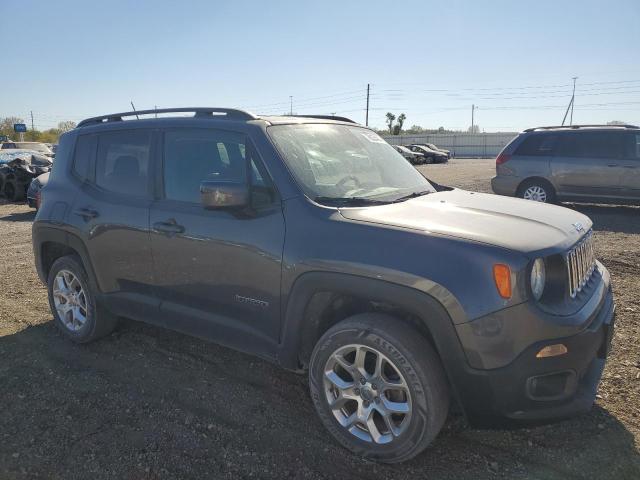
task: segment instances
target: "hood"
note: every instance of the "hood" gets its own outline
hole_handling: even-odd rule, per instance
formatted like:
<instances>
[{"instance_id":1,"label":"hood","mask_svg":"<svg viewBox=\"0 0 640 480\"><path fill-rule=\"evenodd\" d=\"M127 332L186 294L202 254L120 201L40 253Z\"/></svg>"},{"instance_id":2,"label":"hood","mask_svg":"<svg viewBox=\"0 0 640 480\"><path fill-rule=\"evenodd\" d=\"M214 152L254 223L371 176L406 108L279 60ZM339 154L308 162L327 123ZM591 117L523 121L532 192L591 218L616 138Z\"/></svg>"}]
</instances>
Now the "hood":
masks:
<instances>
[{"instance_id":1,"label":"hood","mask_svg":"<svg viewBox=\"0 0 640 480\"><path fill-rule=\"evenodd\" d=\"M450 191L437 192L398 203L360 208L341 208L340 212L343 217L352 220L378 224L450 236L497 246L525 253L533 252L551 248L559 248L566 249L573 244L591 228L592 222L587 216L566 208L526 200L454 189Z\"/></svg>"}]
</instances>

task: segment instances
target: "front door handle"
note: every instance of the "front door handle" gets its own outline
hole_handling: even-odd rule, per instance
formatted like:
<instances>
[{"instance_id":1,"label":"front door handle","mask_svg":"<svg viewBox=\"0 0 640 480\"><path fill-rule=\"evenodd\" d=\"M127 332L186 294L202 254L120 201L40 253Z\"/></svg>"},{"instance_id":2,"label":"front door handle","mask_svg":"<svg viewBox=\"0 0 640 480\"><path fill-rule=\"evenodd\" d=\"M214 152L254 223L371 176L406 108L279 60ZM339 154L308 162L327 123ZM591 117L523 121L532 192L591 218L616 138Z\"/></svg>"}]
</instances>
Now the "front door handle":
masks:
<instances>
[{"instance_id":1,"label":"front door handle","mask_svg":"<svg viewBox=\"0 0 640 480\"><path fill-rule=\"evenodd\" d=\"M620 165L616 164L609 164L606 166L611 167L617 167Z\"/></svg>"},{"instance_id":2,"label":"front door handle","mask_svg":"<svg viewBox=\"0 0 640 480\"><path fill-rule=\"evenodd\" d=\"M99 213L95 210L88 208L83 208L75 209L74 214L81 217L86 221L95 218L99 216Z\"/></svg>"},{"instance_id":3,"label":"front door handle","mask_svg":"<svg viewBox=\"0 0 640 480\"><path fill-rule=\"evenodd\" d=\"M181 225L178 225L174 219L171 219L163 222L157 222L153 224L154 230L160 232L171 235L185 232L185 227Z\"/></svg>"},{"instance_id":4,"label":"front door handle","mask_svg":"<svg viewBox=\"0 0 640 480\"><path fill-rule=\"evenodd\" d=\"M632 169L636 168L636 166L634 165L623 165L623 168Z\"/></svg>"}]
</instances>

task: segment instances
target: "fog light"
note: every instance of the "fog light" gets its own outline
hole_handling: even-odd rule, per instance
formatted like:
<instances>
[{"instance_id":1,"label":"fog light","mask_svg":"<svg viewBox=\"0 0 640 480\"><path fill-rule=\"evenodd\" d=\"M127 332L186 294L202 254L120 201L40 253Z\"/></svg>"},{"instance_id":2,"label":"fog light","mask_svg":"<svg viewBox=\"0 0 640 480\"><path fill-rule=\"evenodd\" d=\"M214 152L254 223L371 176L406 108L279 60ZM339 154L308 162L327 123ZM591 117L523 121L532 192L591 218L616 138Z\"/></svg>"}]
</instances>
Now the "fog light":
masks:
<instances>
[{"instance_id":1,"label":"fog light","mask_svg":"<svg viewBox=\"0 0 640 480\"><path fill-rule=\"evenodd\" d=\"M553 344L555 345L550 345L543 348L536 354L536 358L544 358L557 356L565 354L569 351L566 346L562 344Z\"/></svg>"}]
</instances>

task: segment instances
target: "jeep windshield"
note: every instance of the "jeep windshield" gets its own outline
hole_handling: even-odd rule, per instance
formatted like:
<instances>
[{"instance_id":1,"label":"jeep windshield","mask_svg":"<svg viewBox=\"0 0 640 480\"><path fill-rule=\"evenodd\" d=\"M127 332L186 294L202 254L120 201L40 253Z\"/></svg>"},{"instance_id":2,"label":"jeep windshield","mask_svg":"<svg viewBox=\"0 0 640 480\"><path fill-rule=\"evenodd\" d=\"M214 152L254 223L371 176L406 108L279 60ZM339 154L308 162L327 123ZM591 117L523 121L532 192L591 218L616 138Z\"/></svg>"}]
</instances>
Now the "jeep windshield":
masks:
<instances>
[{"instance_id":1,"label":"jeep windshield","mask_svg":"<svg viewBox=\"0 0 640 480\"><path fill-rule=\"evenodd\" d=\"M308 197L319 203L331 206L362 206L396 202L434 192L434 187L389 144L374 132L362 127L333 124L302 124L298 125L276 125L268 128L268 133L294 176Z\"/></svg>"}]
</instances>

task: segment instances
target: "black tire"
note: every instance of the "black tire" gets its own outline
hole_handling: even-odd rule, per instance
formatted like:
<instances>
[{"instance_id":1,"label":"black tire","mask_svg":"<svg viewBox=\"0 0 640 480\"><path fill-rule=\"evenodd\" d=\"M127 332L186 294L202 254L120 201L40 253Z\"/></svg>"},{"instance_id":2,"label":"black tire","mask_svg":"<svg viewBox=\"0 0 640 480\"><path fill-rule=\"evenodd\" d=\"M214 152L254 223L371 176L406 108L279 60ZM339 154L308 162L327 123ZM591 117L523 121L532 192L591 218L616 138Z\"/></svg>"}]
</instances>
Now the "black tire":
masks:
<instances>
[{"instance_id":1,"label":"black tire","mask_svg":"<svg viewBox=\"0 0 640 480\"><path fill-rule=\"evenodd\" d=\"M413 328L388 315L373 313L365 313L350 317L330 328L317 343L311 357L309 371L310 389L312 400L322 422L340 444L355 453L369 459L385 463L395 463L405 461L419 454L435 439L446 419L449 406L449 387L439 357L426 338ZM325 388L325 369L331 356L341 348L355 344L371 347L386 356L405 380L410 394L411 415L405 428L388 443L382 444L364 440L357 437L339 423L329 405Z\"/></svg>"},{"instance_id":2,"label":"black tire","mask_svg":"<svg viewBox=\"0 0 640 480\"><path fill-rule=\"evenodd\" d=\"M516 196L523 199L533 200L532 198L526 198L526 194L529 189L540 189L544 192L545 200L535 200L544 203L549 203L551 204L556 203L557 199L555 190L551 183L543 179L534 178L522 182L517 191Z\"/></svg>"},{"instance_id":3,"label":"black tire","mask_svg":"<svg viewBox=\"0 0 640 480\"><path fill-rule=\"evenodd\" d=\"M428 157L426 157L425 162L427 164L433 164L434 162L434 157L430 156Z\"/></svg>"},{"instance_id":4,"label":"black tire","mask_svg":"<svg viewBox=\"0 0 640 480\"><path fill-rule=\"evenodd\" d=\"M49 302L56 326L66 337L77 343L87 343L107 335L113 331L117 323L117 317L96 304L95 289L89 280L80 258L75 255L60 257L53 264L48 275L47 286ZM60 317L54 302L53 286L56 276L62 270L70 271L79 281L86 299L86 320L83 326L77 331L71 330Z\"/></svg>"}]
</instances>

